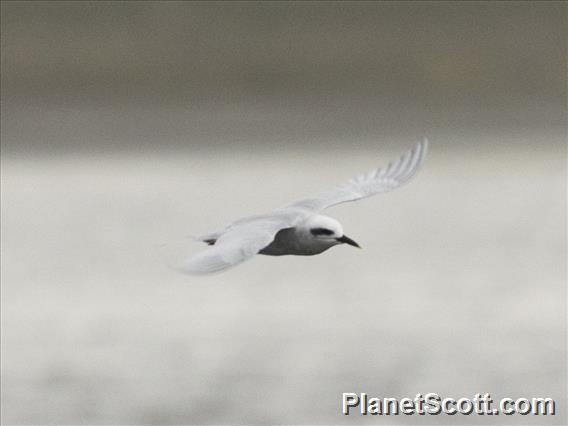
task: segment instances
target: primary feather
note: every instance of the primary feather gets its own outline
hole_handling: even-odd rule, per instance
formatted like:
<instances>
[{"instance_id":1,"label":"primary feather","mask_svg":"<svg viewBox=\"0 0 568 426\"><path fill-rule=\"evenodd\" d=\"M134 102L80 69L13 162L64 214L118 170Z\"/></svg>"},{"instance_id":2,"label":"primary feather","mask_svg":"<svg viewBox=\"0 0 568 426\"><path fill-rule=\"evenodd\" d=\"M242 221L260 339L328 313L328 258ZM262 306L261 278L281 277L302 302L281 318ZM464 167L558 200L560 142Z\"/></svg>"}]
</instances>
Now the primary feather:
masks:
<instances>
[{"instance_id":1,"label":"primary feather","mask_svg":"<svg viewBox=\"0 0 568 426\"><path fill-rule=\"evenodd\" d=\"M332 190L315 194L292 203L287 207L308 209L316 212L340 203L358 200L380 193L392 190L409 181L417 172L426 154L428 141L425 139L412 149L408 151L398 159L391 162L388 166L375 169L368 173L360 175L339 186Z\"/></svg>"}]
</instances>

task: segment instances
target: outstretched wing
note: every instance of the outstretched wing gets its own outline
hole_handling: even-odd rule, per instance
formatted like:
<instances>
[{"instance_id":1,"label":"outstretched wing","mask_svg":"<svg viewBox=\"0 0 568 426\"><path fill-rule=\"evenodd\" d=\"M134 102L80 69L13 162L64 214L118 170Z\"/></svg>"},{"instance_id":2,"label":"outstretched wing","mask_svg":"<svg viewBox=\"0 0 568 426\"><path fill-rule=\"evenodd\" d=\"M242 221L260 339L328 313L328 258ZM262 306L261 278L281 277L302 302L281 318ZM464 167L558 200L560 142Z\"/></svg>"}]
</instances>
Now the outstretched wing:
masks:
<instances>
[{"instance_id":1,"label":"outstretched wing","mask_svg":"<svg viewBox=\"0 0 568 426\"><path fill-rule=\"evenodd\" d=\"M317 212L334 205L345 202L358 200L364 198L380 193L389 191L394 189L410 180L417 172L425 157L427 151L428 141L425 139L398 159L391 162L388 166L375 169L367 174L361 175L332 190L315 194L297 201L285 207L306 209Z\"/></svg>"},{"instance_id":2,"label":"outstretched wing","mask_svg":"<svg viewBox=\"0 0 568 426\"><path fill-rule=\"evenodd\" d=\"M178 266L179 271L191 274L207 274L221 271L232 267L252 257L272 242L277 232L291 223L288 216L273 216L258 217L232 225L220 235L215 244L191 257Z\"/></svg>"}]
</instances>

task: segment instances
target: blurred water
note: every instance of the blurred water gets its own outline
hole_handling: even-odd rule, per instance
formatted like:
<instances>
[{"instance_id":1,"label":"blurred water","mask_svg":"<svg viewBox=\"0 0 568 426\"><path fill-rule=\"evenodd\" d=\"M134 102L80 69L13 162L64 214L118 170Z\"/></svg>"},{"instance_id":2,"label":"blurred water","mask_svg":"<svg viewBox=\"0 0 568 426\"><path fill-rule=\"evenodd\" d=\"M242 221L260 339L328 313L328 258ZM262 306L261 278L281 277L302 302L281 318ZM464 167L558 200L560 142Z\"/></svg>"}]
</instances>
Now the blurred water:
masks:
<instances>
[{"instance_id":1,"label":"blurred water","mask_svg":"<svg viewBox=\"0 0 568 426\"><path fill-rule=\"evenodd\" d=\"M158 251L163 242L182 241L188 253L203 248L184 237L213 231L237 217L274 208L312 191L324 189L399 153L395 149L326 150L249 153L243 150L72 156L2 157L2 418L4 424L121 424L236 423L240 424L445 423L566 423L566 202L565 147L561 144L501 144L499 140L470 141L458 149L433 145L425 167L411 184L398 191L328 211L364 249L338 247L316 257L258 257L225 274L204 278L182 276L166 267ZM562 406L557 417L344 417L341 413L341 392L363 392L382 397L413 397L417 392L459 397L489 392L495 397L554 397Z\"/></svg>"}]
</instances>

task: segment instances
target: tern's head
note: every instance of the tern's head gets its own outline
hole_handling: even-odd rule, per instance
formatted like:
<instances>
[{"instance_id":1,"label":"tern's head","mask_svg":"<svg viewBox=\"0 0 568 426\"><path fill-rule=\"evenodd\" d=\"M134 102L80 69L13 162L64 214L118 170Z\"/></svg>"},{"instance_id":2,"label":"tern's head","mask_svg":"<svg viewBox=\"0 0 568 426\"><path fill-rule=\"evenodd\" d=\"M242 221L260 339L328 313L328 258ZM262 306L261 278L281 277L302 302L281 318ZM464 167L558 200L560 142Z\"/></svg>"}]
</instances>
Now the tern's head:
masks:
<instances>
[{"instance_id":1,"label":"tern's head","mask_svg":"<svg viewBox=\"0 0 568 426\"><path fill-rule=\"evenodd\" d=\"M356 242L345 235L341 225L337 220L323 215L318 215L311 218L307 223L308 230L313 237L319 240L330 241L336 242L337 244L344 243L357 247L361 247Z\"/></svg>"}]
</instances>

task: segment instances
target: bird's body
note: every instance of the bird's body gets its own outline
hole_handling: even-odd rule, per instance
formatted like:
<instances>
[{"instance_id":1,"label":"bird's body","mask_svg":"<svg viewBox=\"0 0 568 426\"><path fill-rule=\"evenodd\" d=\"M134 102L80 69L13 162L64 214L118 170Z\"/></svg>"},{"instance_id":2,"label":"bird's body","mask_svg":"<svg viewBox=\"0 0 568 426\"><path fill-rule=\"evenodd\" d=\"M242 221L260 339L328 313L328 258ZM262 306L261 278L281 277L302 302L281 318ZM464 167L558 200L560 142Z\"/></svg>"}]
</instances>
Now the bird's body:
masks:
<instances>
[{"instance_id":1,"label":"bird's body","mask_svg":"<svg viewBox=\"0 0 568 426\"><path fill-rule=\"evenodd\" d=\"M380 168L351 180L335 189L310 196L265 214L257 215L237 220L223 230L198 238L211 246L190 258L180 266L181 271L197 274L204 274L222 271L235 265L257 254L274 256L291 255L299 255L306 256L319 254L336 245L347 244L358 247L357 243L344 234L341 224L333 218L319 214L321 210L339 203L353 201L393 189L406 182L416 173L424 158L428 142L425 140L397 160L392 162L385 168Z\"/></svg>"},{"instance_id":2,"label":"bird's body","mask_svg":"<svg viewBox=\"0 0 568 426\"><path fill-rule=\"evenodd\" d=\"M324 239L316 238L310 231L310 225L314 220L308 211L296 211L295 214L299 217L305 216L311 219L311 221L304 220L299 222L294 226L287 228L280 229L275 235L273 240L265 247L257 253L272 256L295 255L307 256L319 254L332 247L342 243L333 238ZM328 226L332 224L340 229L341 225L334 219L320 214L316 219L322 227L325 220ZM217 239L220 234L212 234L199 239L211 245L215 245ZM260 220L263 216L255 216L251 221ZM286 212L282 215L286 217ZM275 215L272 212L271 216Z\"/></svg>"},{"instance_id":3,"label":"bird's body","mask_svg":"<svg viewBox=\"0 0 568 426\"><path fill-rule=\"evenodd\" d=\"M291 255L309 256L319 254L339 243L332 241L321 241L310 238L303 228L293 227L295 228L286 228L278 231L273 240L268 246L260 250L259 254L274 256Z\"/></svg>"},{"instance_id":4,"label":"bird's body","mask_svg":"<svg viewBox=\"0 0 568 426\"><path fill-rule=\"evenodd\" d=\"M309 226L305 221L293 227L281 229L276 234L273 241L266 247L259 251L259 254L274 256L289 255L296 255L307 256L319 254L336 245L342 244L334 238L323 239L314 237L310 230ZM333 220L332 218L327 217L325 218Z\"/></svg>"}]
</instances>

